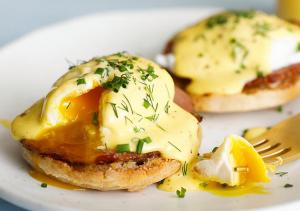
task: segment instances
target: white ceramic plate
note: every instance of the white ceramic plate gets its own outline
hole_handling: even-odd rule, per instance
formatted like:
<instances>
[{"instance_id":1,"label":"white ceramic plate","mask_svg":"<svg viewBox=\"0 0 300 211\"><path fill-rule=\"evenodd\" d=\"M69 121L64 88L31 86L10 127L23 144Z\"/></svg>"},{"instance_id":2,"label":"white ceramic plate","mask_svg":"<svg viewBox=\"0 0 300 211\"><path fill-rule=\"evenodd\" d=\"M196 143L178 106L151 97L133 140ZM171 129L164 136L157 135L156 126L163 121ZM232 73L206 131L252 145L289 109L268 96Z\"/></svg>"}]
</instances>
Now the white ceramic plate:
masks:
<instances>
[{"instance_id":1,"label":"white ceramic plate","mask_svg":"<svg viewBox=\"0 0 300 211\"><path fill-rule=\"evenodd\" d=\"M217 10L215 9L186 8L179 9L118 12L98 14L72 20L36 31L0 50L0 70L1 74L0 83L0 118L11 119L45 94L57 77L66 71L69 65L66 60L75 62L96 56L125 50L151 58L161 51L165 43L172 35L176 31ZM175 194L159 191L153 186L136 193L130 193L122 191L107 192L85 191L70 191L48 186L48 188L40 188L40 182L33 179L28 175L28 167L19 154L18 142L13 141L8 130L0 127L0 197L27 209L64 210L141 210L146 211L151 210L219 210L252 209L256 208L277 210L286 209L295 209L300 207L300 161L294 162L282 167L281 170L288 171L288 175L283 177L274 176L272 182L266 186L271 194L259 195L250 195L233 198L222 198L206 192L188 193L184 199L178 199ZM243 129L255 126L268 126L286 117L290 114L300 112L300 99L285 106L281 114L272 109L257 112L221 115L204 115L203 129L204 133L202 152L209 150L221 142L223 137L231 132L240 134ZM294 188L283 188L284 183L292 183Z\"/></svg>"}]
</instances>

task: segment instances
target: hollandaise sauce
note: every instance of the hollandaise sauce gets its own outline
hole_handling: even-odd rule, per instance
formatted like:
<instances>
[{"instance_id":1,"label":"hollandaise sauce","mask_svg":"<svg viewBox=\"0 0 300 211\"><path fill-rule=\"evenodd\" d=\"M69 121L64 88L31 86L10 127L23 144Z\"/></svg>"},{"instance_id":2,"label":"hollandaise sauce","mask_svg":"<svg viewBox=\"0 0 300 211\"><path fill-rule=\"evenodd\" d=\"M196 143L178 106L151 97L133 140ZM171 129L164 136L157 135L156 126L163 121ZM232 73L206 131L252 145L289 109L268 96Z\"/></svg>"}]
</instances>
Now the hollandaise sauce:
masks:
<instances>
[{"instance_id":1,"label":"hollandaise sauce","mask_svg":"<svg viewBox=\"0 0 300 211\"><path fill-rule=\"evenodd\" d=\"M178 33L173 40L172 53L175 59L172 69L177 76L190 79L191 83L187 86L187 90L191 93L196 94L214 94L227 95L241 93L246 83L260 77L267 75L283 66L286 59L283 55L276 54L275 48L282 42L284 47L288 43L292 45L288 48L289 55L297 54L297 47L300 40L300 29L296 26L278 18L278 17L255 11L230 11L214 15ZM297 0L283 0L280 2L294 2L295 6L300 4Z\"/></svg>"},{"instance_id":2,"label":"hollandaise sauce","mask_svg":"<svg viewBox=\"0 0 300 211\"><path fill-rule=\"evenodd\" d=\"M207 180L201 176L194 170L193 165L197 162L196 160L188 164L184 164L180 171L170 177L165 179L157 184L157 188L160 190L170 192L175 192L183 187L188 192L197 192L202 191L212 193L212 194L224 197L236 197L251 194L265 194L269 192L262 185L258 184L251 183L233 187Z\"/></svg>"},{"instance_id":3,"label":"hollandaise sauce","mask_svg":"<svg viewBox=\"0 0 300 211\"><path fill-rule=\"evenodd\" d=\"M79 187L69 184L64 183L46 175L35 170L31 170L30 172L29 170L29 175L33 178L39 181L43 184L49 185L52 186L63 189L72 190L86 190L83 188Z\"/></svg>"},{"instance_id":4,"label":"hollandaise sauce","mask_svg":"<svg viewBox=\"0 0 300 211\"><path fill-rule=\"evenodd\" d=\"M10 120L4 119L0 119L0 125L1 125L5 128L9 129L10 128L10 124L11 124Z\"/></svg>"},{"instance_id":5,"label":"hollandaise sauce","mask_svg":"<svg viewBox=\"0 0 300 211\"><path fill-rule=\"evenodd\" d=\"M77 66L71 67L67 73L57 80L52 89L47 95L22 114L15 118L12 124L12 133L15 139L21 140L24 146L39 153L56 156L60 160L86 164L94 163L100 155L104 155L108 153L120 153L127 152L140 154L142 153L159 152L166 158L189 162L197 154L200 143L200 135L198 121L195 117L178 106L174 101L175 90L173 81L170 75L158 65L148 60L125 53L119 53L108 56L94 58ZM179 124L184 120L186 124Z\"/></svg>"}]
</instances>

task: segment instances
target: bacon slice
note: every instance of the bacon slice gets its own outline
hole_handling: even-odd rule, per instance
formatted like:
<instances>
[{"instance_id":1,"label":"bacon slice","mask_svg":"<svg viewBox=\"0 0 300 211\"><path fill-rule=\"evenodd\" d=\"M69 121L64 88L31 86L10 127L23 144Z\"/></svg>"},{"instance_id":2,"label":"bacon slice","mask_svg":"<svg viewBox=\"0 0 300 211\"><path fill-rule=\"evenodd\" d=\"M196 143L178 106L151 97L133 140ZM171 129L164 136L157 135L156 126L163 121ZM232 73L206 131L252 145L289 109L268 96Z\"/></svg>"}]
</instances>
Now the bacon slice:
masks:
<instances>
[{"instance_id":1,"label":"bacon slice","mask_svg":"<svg viewBox=\"0 0 300 211\"><path fill-rule=\"evenodd\" d=\"M257 91L259 89L270 89L287 88L292 85L296 83L299 78L300 74L300 63L298 63L280 69L264 77L260 77L253 80L249 82L244 86L243 91L244 92L248 93Z\"/></svg>"}]
</instances>

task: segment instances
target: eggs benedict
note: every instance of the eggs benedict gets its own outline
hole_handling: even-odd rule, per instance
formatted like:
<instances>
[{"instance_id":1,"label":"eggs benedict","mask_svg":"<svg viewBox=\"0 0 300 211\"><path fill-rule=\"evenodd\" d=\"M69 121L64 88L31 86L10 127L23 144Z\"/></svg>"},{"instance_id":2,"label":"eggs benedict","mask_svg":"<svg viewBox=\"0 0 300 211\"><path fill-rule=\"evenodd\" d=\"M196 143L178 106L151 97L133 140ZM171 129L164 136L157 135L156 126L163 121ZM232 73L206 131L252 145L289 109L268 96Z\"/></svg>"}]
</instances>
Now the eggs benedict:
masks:
<instances>
[{"instance_id":1,"label":"eggs benedict","mask_svg":"<svg viewBox=\"0 0 300 211\"><path fill-rule=\"evenodd\" d=\"M12 123L11 128L13 137L21 142L25 160L35 169L59 180L77 186L105 191L109 190L124 189L131 191L135 191L157 182L177 172L183 163L188 162L197 156L200 138L199 120L183 109L174 102L175 90L173 80L167 72L156 64L146 59L125 53L118 53L112 55L94 58L77 66L70 67L69 71L57 80L48 94L43 98L39 100L23 113L17 116ZM184 120L185 124L179 124Z\"/></svg>"},{"instance_id":2,"label":"eggs benedict","mask_svg":"<svg viewBox=\"0 0 300 211\"><path fill-rule=\"evenodd\" d=\"M189 93L193 100L195 110L210 112L231 112L255 110L278 106L286 103L298 96L300 92L300 28L275 16L257 11L225 11L207 18L177 33L166 46L162 55L158 55L156 60L170 71L175 78L179 79L178 83Z\"/></svg>"}]
</instances>

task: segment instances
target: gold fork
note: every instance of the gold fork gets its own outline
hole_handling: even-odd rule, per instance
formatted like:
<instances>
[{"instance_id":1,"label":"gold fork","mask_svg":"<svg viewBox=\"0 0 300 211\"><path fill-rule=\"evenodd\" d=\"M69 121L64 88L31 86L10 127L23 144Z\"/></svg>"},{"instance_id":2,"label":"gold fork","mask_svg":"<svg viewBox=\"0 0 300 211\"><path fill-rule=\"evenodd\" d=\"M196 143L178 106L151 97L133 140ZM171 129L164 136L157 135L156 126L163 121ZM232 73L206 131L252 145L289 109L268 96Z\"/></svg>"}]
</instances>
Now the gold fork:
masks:
<instances>
[{"instance_id":1,"label":"gold fork","mask_svg":"<svg viewBox=\"0 0 300 211\"><path fill-rule=\"evenodd\" d=\"M270 129L264 133L252 139L247 140L252 144L256 150L262 157L266 163L271 164L278 166L290 161L300 158L300 114L293 116L288 118L280 122L275 125Z\"/></svg>"}]
</instances>

